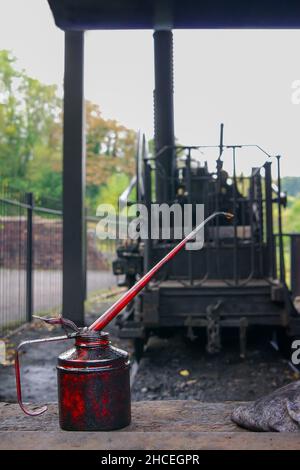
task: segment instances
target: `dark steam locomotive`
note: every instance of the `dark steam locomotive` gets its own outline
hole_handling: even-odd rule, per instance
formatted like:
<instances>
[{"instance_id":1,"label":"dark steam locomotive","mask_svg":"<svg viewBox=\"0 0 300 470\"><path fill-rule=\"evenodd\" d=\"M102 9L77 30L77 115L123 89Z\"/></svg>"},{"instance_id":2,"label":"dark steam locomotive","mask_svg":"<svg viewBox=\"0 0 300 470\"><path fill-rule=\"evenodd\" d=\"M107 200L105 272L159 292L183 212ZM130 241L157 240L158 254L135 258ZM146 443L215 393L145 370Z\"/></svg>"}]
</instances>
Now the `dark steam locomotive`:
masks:
<instances>
[{"instance_id":1,"label":"dark steam locomotive","mask_svg":"<svg viewBox=\"0 0 300 470\"><path fill-rule=\"evenodd\" d=\"M155 85L154 96L154 114L155 148L152 156L148 156L145 138L140 136L137 153L136 200L150 209L153 203L170 205L175 204L204 204L204 217L218 210L233 212L234 216L232 224L220 217L205 226L204 245L201 250L184 250L171 261L118 319L119 336L134 339L136 355L140 356L150 334L171 334L179 329L192 338L206 331L207 350L211 352L219 351L221 343L221 329L236 328L239 332L241 355L245 354L247 328L264 327L277 332L282 344L300 332L300 317L293 303L300 294L300 236L291 236L291 283L286 277L287 250L288 240L283 232L282 223L282 210L286 203L286 195L281 192L280 167L280 156L272 157L257 145L223 145L223 125L221 125L220 141L218 146L176 146L174 136L173 83L173 49L172 30L162 29L154 32ZM113 268L116 275L124 274L126 286L131 286L142 273L146 272L178 242L170 236L154 240L149 237L119 244ZM246 176L237 174L237 156L246 150L259 151L265 156L265 163L256 167ZM212 168L204 161L203 154L213 150L216 163ZM232 170L226 172L230 161ZM129 191L122 198L127 198Z\"/></svg>"},{"instance_id":2,"label":"dark steam locomotive","mask_svg":"<svg viewBox=\"0 0 300 470\"><path fill-rule=\"evenodd\" d=\"M191 338L195 338L202 330L206 330L207 351L214 353L221 349L221 328L239 328L241 356L246 354L246 329L256 326L269 327L269 330L283 332L291 337L299 332L300 318L293 304L291 291L287 285L285 265L285 248L282 230L282 209L286 204L286 196L280 189L280 173L276 179L277 186L273 182L272 171L273 159L269 157L262 166L253 168L249 176L237 175L236 170L237 153L243 151L244 145L225 146L221 143L215 148L218 153L215 171L209 171L207 162L203 163L193 156L208 147L166 147L154 158L148 158L144 139L139 146L136 182L137 200L150 208L152 203L162 201L170 204L204 204L204 217L216 211L230 211L234 216L233 223L220 216L205 227L203 248L199 250L184 250L175 257L127 309L118 320L119 336L134 339L136 355L140 356L147 338L152 334L169 334L181 329ZM130 287L139 276L146 272L178 242L172 238L153 240L149 237L120 244L117 251L118 258L113 263L114 274L125 276L125 284ZM166 178L159 160L168 152L174 164L172 177ZM231 153L233 171L230 178L223 166L222 153ZM170 201L167 193L154 191L162 180L164 188L169 188ZM280 156L274 158L278 171Z\"/></svg>"}]
</instances>

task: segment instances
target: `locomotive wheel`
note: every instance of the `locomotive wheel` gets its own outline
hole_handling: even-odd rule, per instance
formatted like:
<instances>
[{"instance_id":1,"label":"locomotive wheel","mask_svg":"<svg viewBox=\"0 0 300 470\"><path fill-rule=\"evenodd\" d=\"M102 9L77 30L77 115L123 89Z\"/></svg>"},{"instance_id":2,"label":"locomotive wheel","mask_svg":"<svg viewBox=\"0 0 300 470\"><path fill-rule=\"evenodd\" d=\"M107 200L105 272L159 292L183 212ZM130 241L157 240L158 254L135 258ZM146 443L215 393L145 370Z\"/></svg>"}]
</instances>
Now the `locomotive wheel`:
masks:
<instances>
[{"instance_id":1,"label":"locomotive wheel","mask_svg":"<svg viewBox=\"0 0 300 470\"><path fill-rule=\"evenodd\" d=\"M135 338L134 341L134 355L137 362L140 362L144 352L145 340L142 338Z\"/></svg>"}]
</instances>

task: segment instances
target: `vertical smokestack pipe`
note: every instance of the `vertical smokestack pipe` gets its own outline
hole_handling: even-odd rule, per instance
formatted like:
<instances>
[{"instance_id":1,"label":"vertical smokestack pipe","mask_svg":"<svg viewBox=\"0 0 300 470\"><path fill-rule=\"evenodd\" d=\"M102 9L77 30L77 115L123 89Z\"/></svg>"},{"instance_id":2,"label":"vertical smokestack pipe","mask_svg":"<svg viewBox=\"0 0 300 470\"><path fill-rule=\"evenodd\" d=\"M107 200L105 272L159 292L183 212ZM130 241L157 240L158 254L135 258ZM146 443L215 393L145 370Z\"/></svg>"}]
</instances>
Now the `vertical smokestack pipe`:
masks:
<instances>
[{"instance_id":1,"label":"vertical smokestack pipe","mask_svg":"<svg viewBox=\"0 0 300 470\"><path fill-rule=\"evenodd\" d=\"M154 39L155 86L154 95L154 128L155 148L156 154L166 146L174 146L174 115L173 92L173 35L171 30L156 30L153 35ZM156 173L156 194L158 203L171 201L174 196L171 181L167 179L173 175L174 160L173 159L174 150L168 149L157 157L158 169Z\"/></svg>"}]
</instances>

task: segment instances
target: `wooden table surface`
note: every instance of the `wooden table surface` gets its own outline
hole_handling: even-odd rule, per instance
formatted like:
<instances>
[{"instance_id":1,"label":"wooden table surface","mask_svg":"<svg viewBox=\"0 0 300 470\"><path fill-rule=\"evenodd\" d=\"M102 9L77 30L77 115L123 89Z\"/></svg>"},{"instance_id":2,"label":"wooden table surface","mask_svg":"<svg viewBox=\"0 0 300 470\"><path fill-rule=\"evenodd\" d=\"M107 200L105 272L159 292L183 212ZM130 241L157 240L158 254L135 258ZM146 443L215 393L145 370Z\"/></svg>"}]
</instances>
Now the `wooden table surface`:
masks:
<instances>
[{"instance_id":1,"label":"wooden table surface","mask_svg":"<svg viewBox=\"0 0 300 470\"><path fill-rule=\"evenodd\" d=\"M238 404L233 402L217 403L208 403L196 401L179 401L158 401L136 402L132 403L132 424L120 431L102 432L73 432L60 430L58 422L57 404L49 404L49 409L45 414L37 417L31 417L24 415L17 404L0 403L0 449L96 449L100 450L129 449L163 450L170 449L300 449L300 433L264 433L248 432L240 428L230 421L231 410Z\"/></svg>"}]
</instances>

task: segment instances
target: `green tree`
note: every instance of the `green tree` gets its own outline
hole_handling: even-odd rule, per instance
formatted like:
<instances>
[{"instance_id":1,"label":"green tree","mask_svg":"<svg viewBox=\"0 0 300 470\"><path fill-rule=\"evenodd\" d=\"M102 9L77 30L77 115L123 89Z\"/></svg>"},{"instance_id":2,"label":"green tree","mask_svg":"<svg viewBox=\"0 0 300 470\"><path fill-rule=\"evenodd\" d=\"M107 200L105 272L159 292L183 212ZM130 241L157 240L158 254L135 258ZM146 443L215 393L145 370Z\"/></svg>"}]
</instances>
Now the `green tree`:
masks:
<instances>
[{"instance_id":1,"label":"green tree","mask_svg":"<svg viewBox=\"0 0 300 470\"><path fill-rule=\"evenodd\" d=\"M87 200L90 211L95 213L97 206L101 201L117 204L117 199L120 194L127 186L135 170L135 157L136 135L135 131L127 128L114 120L105 120L102 116L99 106L87 101L86 106L86 120L87 158L86 162L87 184Z\"/></svg>"},{"instance_id":2,"label":"green tree","mask_svg":"<svg viewBox=\"0 0 300 470\"><path fill-rule=\"evenodd\" d=\"M290 203L288 208L284 211L283 222L284 232L287 233L293 232L296 233L300 233L300 199L298 198L288 198L290 199Z\"/></svg>"},{"instance_id":3,"label":"green tree","mask_svg":"<svg viewBox=\"0 0 300 470\"><path fill-rule=\"evenodd\" d=\"M55 86L46 86L26 75L24 71L18 71L16 67L16 60L8 50L0 51L0 164L2 181L19 189L30 190L38 195L42 192L47 196L54 194L61 196L61 183L57 184L61 178L61 101L57 96L57 90Z\"/></svg>"},{"instance_id":4,"label":"green tree","mask_svg":"<svg viewBox=\"0 0 300 470\"><path fill-rule=\"evenodd\" d=\"M300 195L300 178L299 176L291 177L293 176L282 177L282 189L287 192L289 196L295 196Z\"/></svg>"},{"instance_id":5,"label":"green tree","mask_svg":"<svg viewBox=\"0 0 300 470\"><path fill-rule=\"evenodd\" d=\"M8 51L2 50L0 54L0 163L1 181L15 188L33 192L37 198L46 197L61 198L62 192L62 102L57 93L57 87L46 85L29 76L23 71L18 70L15 57ZM86 144L87 158L86 165L87 187L87 202L90 212L95 212L97 205L102 198L108 198L113 203L117 201L117 197L126 186L135 170L135 131L127 128L114 120L104 119L98 106L90 102L86 102Z\"/></svg>"},{"instance_id":6,"label":"green tree","mask_svg":"<svg viewBox=\"0 0 300 470\"><path fill-rule=\"evenodd\" d=\"M9 51L4 50L0 52L0 156L1 176L6 181L10 181L12 174L16 177L22 177L22 165L20 165L20 156L23 150L22 139L23 120L21 103L20 88L21 74L15 68L15 59Z\"/></svg>"},{"instance_id":7,"label":"green tree","mask_svg":"<svg viewBox=\"0 0 300 470\"><path fill-rule=\"evenodd\" d=\"M101 187L100 193L97 199L98 204L104 203L105 204L111 204L117 211L118 207L118 201L119 197L129 184L130 181L128 176L124 173L113 173L109 178L106 185Z\"/></svg>"}]
</instances>

